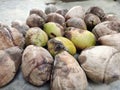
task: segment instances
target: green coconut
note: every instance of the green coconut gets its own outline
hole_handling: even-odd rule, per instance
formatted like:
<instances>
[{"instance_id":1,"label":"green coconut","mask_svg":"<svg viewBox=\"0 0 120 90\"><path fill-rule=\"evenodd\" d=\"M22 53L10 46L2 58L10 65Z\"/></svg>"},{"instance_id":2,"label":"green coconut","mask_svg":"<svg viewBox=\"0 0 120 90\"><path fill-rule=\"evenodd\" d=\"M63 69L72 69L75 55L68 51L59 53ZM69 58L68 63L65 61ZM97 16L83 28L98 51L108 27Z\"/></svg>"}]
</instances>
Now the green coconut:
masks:
<instances>
[{"instance_id":1,"label":"green coconut","mask_svg":"<svg viewBox=\"0 0 120 90\"><path fill-rule=\"evenodd\" d=\"M37 27L33 27L35 28L30 28L27 32L25 37L26 41L26 45L32 45L41 46L45 46L48 40L48 37L46 33L41 29Z\"/></svg>"},{"instance_id":2,"label":"green coconut","mask_svg":"<svg viewBox=\"0 0 120 90\"><path fill-rule=\"evenodd\" d=\"M52 22L47 22L49 23L44 24L44 30L50 38L58 37L59 36L63 36L64 32L64 29L60 24Z\"/></svg>"},{"instance_id":3,"label":"green coconut","mask_svg":"<svg viewBox=\"0 0 120 90\"><path fill-rule=\"evenodd\" d=\"M50 39L47 44L49 52L54 56L55 55L63 51L67 51L68 52L72 55L76 54L76 49L73 43L68 39L64 37L56 37L51 39Z\"/></svg>"},{"instance_id":4,"label":"green coconut","mask_svg":"<svg viewBox=\"0 0 120 90\"><path fill-rule=\"evenodd\" d=\"M71 40L76 47L76 48L82 50L80 49L84 49L95 45L96 43L96 39L94 35L94 34L87 30L83 30L75 28L70 29L72 30L66 31L65 36Z\"/></svg>"}]
</instances>

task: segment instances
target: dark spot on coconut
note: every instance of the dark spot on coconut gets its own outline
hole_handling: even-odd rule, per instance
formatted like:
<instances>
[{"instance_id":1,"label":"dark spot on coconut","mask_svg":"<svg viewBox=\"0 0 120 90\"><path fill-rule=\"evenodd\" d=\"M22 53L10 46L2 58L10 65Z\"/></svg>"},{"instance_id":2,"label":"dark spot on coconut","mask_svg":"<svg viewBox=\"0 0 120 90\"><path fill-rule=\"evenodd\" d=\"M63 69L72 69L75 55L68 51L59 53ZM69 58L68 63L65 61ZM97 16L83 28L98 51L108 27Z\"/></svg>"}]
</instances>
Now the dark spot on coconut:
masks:
<instances>
[{"instance_id":1,"label":"dark spot on coconut","mask_svg":"<svg viewBox=\"0 0 120 90\"><path fill-rule=\"evenodd\" d=\"M66 37L70 39L71 39L72 36L70 32L68 31L66 31L65 34Z\"/></svg>"},{"instance_id":2,"label":"dark spot on coconut","mask_svg":"<svg viewBox=\"0 0 120 90\"><path fill-rule=\"evenodd\" d=\"M45 72L45 70L50 69L46 67L50 66L51 67L49 64L43 64L37 67L39 71L40 69L41 72Z\"/></svg>"},{"instance_id":3,"label":"dark spot on coconut","mask_svg":"<svg viewBox=\"0 0 120 90\"><path fill-rule=\"evenodd\" d=\"M50 43L52 43L54 47L54 50L56 54L62 51L66 50L63 44L61 44L63 43L59 41L54 39L52 39L51 38Z\"/></svg>"},{"instance_id":4,"label":"dark spot on coconut","mask_svg":"<svg viewBox=\"0 0 120 90\"><path fill-rule=\"evenodd\" d=\"M50 35L51 37L55 37L57 36L53 33L51 33Z\"/></svg>"},{"instance_id":5,"label":"dark spot on coconut","mask_svg":"<svg viewBox=\"0 0 120 90\"><path fill-rule=\"evenodd\" d=\"M79 58L79 62L81 65L86 62L86 58L87 60L86 56L81 55Z\"/></svg>"},{"instance_id":6,"label":"dark spot on coconut","mask_svg":"<svg viewBox=\"0 0 120 90\"><path fill-rule=\"evenodd\" d=\"M54 46L55 51L60 51L65 50L65 48L62 43L57 43L55 47Z\"/></svg>"},{"instance_id":7,"label":"dark spot on coconut","mask_svg":"<svg viewBox=\"0 0 120 90\"><path fill-rule=\"evenodd\" d=\"M119 75L114 75L111 77L115 80L118 80L119 79Z\"/></svg>"}]
</instances>

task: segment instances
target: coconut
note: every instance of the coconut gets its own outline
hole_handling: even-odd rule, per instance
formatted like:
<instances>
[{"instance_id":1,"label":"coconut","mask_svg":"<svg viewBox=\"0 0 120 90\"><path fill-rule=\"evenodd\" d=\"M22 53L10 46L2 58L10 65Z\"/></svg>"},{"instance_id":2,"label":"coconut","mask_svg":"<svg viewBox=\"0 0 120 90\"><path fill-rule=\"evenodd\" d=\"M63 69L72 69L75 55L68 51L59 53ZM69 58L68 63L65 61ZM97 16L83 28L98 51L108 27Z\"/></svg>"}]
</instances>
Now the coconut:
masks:
<instances>
[{"instance_id":1,"label":"coconut","mask_svg":"<svg viewBox=\"0 0 120 90\"><path fill-rule=\"evenodd\" d=\"M120 20L115 14L109 13L105 15L102 19L102 21L120 21Z\"/></svg>"},{"instance_id":2,"label":"coconut","mask_svg":"<svg viewBox=\"0 0 120 90\"><path fill-rule=\"evenodd\" d=\"M13 22L12 20L12 24L11 27L16 28L19 32L23 34L24 37L26 33L26 32L29 28L30 27L26 24L25 24L19 20L14 20Z\"/></svg>"},{"instance_id":3,"label":"coconut","mask_svg":"<svg viewBox=\"0 0 120 90\"><path fill-rule=\"evenodd\" d=\"M116 49L112 47L108 46L94 46L96 47L89 48L82 51L78 58L78 60L81 66L85 72L88 78L97 83L107 83L107 84L117 80L120 79L120 52Z\"/></svg>"},{"instance_id":4,"label":"coconut","mask_svg":"<svg viewBox=\"0 0 120 90\"><path fill-rule=\"evenodd\" d=\"M66 20L73 17L76 17L84 19L85 14L85 10L80 6L75 6L73 7L67 12L65 16Z\"/></svg>"},{"instance_id":5,"label":"coconut","mask_svg":"<svg viewBox=\"0 0 120 90\"><path fill-rule=\"evenodd\" d=\"M96 43L96 39L94 35L94 34L87 30L83 30L76 28L71 28L70 30L66 31L65 36L71 40L78 50L84 49L95 45Z\"/></svg>"},{"instance_id":6,"label":"coconut","mask_svg":"<svg viewBox=\"0 0 120 90\"><path fill-rule=\"evenodd\" d=\"M47 34L50 38L58 37L59 36L63 36L64 34L64 29L60 24L52 22L47 22L49 23L44 24L44 29L43 29Z\"/></svg>"},{"instance_id":7,"label":"coconut","mask_svg":"<svg viewBox=\"0 0 120 90\"><path fill-rule=\"evenodd\" d=\"M20 48L24 48L25 43L25 39L22 33L18 32L20 31L14 28L10 28L10 32L12 37L12 39L14 46L19 46Z\"/></svg>"},{"instance_id":8,"label":"coconut","mask_svg":"<svg viewBox=\"0 0 120 90\"><path fill-rule=\"evenodd\" d=\"M21 63L22 54L22 50L21 50L17 47L12 47L2 50L0 50L0 87L2 87L6 85L11 82L14 78L16 74Z\"/></svg>"},{"instance_id":9,"label":"coconut","mask_svg":"<svg viewBox=\"0 0 120 90\"><path fill-rule=\"evenodd\" d=\"M43 18L36 14L32 14L29 16L28 17L26 21L26 24L30 27L42 27L44 25L45 21Z\"/></svg>"},{"instance_id":10,"label":"coconut","mask_svg":"<svg viewBox=\"0 0 120 90\"><path fill-rule=\"evenodd\" d=\"M79 28L80 29L87 30L87 27L83 19L75 17L71 18L66 21L66 26L71 27Z\"/></svg>"},{"instance_id":11,"label":"coconut","mask_svg":"<svg viewBox=\"0 0 120 90\"><path fill-rule=\"evenodd\" d=\"M57 11L57 7L54 5L51 4L49 5L45 8L45 12L46 14L55 13Z\"/></svg>"},{"instance_id":12,"label":"coconut","mask_svg":"<svg viewBox=\"0 0 120 90\"><path fill-rule=\"evenodd\" d=\"M112 46L120 51L120 39L119 41L120 37L120 33L116 33L118 34L107 35L103 36L98 39L98 42L103 45Z\"/></svg>"},{"instance_id":13,"label":"coconut","mask_svg":"<svg viewBox=\"0 0 120 90\"><path fill-rule=\"evenodd\" d=\"M35 28L30 28L27 32L25 37L26 43L26 45L30 45L33 44L31 45L41 46L45 46L48 40L48 37L46 33L41 29L37 27L33 27Z\"/></svg>"},{"instance_id":14,"label":"coconut","mask_svg":"<svg viewBox=\"0 0 120 90\"><path fill-rule=\"evenodd\" d=\"M73 43L68 39L64 37L57 37L50 39L47 44L49 52L54 56L62 51L64 51L64 50L69 52L70 54L74 55L76 53L76 49Z\"/></svg>"},{"instance_id":15,"label":"coconut","mask_svg":"<svg viewBox=\"0 0 120 90\"><path fill-rule=\"evenodd\" d=\"M101 8L97 6L92 6L94 7L90 7L86 12L86 14L87 14L91 13L97 15L101 20L105 15L104 10Z\"/></svg>"},{"instance_id":16,"label":"coconut","mask_svg":"<svg viewBox=\"0 0 120 90\"><path fill-rule=\"evenodd\" d=\"M79 65L76 59L71 55L68 52L64 51L60 53L55 56L55 60L51 77L51 88L49 89L54 90L86 90L87 86L87 81L86 76L84 72L80 66Z\"/></svg>"},{"instance_id":17,"label":"coconut","mask_svg":"<svg viewBox=\"0 0 120 90\"><path fill-rule=\"evenodd\" d=\"M47 16L42 10L34 8L35 9L31 9L29 14L31 15L32 14L36 14L40 16L41 17L46 21L47 17Z\"/></svg>"},{"instance_id":18,"label":"coconut","mask_svg":"<svg viewBox=\"0 0 120 90\"><path fill-rule=\"evenodd\" d=\"M93 14L89 14L85 15L85 16L84 20L87 26L87 28L89 31L93 31L92 30L97 24L101 23L101 22L98 16L97 16Z\"/></svg>"},{"instance_id":19,"label":"coconut","mask_svg":"<svg viewBox=\"0 0 120 90\"><path fill-rule=\"evenodd\" d=\"M65 18L61 15L57 13L52 13L48 14L47 18L47 22L54 22L59 24L63 26L64 28L65 24Z\"/></svg>"},{"instance_id":20,"label":"coconut","mask_svg":"<svg viewBox=\"0 0 120 90\"><path fill-rule=\"evenodd\" d=\"M25 49L22 56L22 63L21 68L22 66L22 72L25 79L27 81L32 84L36 86L40 86L44 84L48 81L49 81L52 68L53 60L52 56L50 54L47 50L42 47L38 47L33 45L30 45L26 48Z\"/></svg>"},{"instance_id":21,"label":"coconut","mask_svg":"<svg viewBox=\"0 0 120 90\"><path fill-rule=\"evenodd\" d=\"M12 37L9 30L11 29L7 26L3 26L5 25L1 24L0 29L0 41L1 45L0 46L0 51L2 49L6 49L14 46L13 42L12 41Z\"/></svg>"},{"instance_id":22,"label":"coconut","mask_svg":"<svg viewBox=\"0 0 120 90\"><path fill-rule=\"evenodd\" d=\"M101 23L100 23L94 27L92 31L96 37L97 38L101 37L101 36L113 34L118 33L120 32L120 22L116 21L106 21Z\"/></svg>"},{"instance_id":23,"label":"coconut","mask_svg":"<svg viewBox=\"0 0 120 90\"><path fill-rule=\"evenodd\" d=\"M67 9L60 9L56 11L56 13L60 14L65 17L65 16L68 11Z\"/></svg>"},{"instance_id":24,"label":"coconut","mask_svg":"<svg viewBox=\"0 0 120 90\"><path fill-rule=\"evenodd\" d=\"M24 44L25 44L23 34L22 36L22 32L21 34L17 29L13 28L11 28L6 25L1 24L0 29L0 40L1 46L0 44L0 49L5 49L15 46L20 46L18 47L23 48Z\"/></svg>"}]
</instances>

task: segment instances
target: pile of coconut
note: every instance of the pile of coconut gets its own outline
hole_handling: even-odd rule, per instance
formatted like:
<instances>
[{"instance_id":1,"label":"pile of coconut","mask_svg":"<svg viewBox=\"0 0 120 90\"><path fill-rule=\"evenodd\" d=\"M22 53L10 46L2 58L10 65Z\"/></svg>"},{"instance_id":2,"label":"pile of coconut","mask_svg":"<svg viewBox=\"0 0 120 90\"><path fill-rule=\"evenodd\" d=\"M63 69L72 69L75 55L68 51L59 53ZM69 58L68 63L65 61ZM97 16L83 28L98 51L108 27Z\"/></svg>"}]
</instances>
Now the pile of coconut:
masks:
<instances>
[{"instance_id":1,"label":"pile of coconut","mask_svg":"<svg viewBox=\"0 0 120 90\"><path fill-rule=\"evenodd\" d=\"M26 20L26 24L18 20L13 21L10 26L0 23L0 87L7 85L11 82L17 73L19 68L21 69L24 79L29 83L36 86L41 86L50 80L50 90L86 90L88 83L89 83L87 79L91 80L95 83L104 83L108 84L112 82L120 79L120 51L119 53L120 47L120 20L116 15L112 14L108 14L104 12L104 10L96 6L90 7L86 12L83 7L79 6L73 6L70 10L64 9L57 9L54 5L50 5L43 11L39 9L34 9L30 10L29 15Z\"/></svg>"}]
</instances>

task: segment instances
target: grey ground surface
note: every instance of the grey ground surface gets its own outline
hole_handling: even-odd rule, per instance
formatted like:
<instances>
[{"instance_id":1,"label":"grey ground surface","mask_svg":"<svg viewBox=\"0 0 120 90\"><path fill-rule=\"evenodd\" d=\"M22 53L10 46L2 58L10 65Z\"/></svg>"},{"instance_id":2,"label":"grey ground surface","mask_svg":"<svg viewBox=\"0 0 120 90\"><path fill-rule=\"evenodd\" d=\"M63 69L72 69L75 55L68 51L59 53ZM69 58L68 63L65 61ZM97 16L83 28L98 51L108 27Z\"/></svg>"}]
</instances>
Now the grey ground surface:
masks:
<instances>
[{"instance_id":1,"label":"grey ground surface","mask_svg":"<svg viewBox=\"0 0 120 90\"><path fill-rule=\"evenodd\" d=\"M98 6L105 10L106 13L113 13L120 17L120 1L118 0L118 2L114 2L113 0L83 0L80 2L70 2L64 3L60 1L56 0L55 1L51 0L0 0L0 21L6 24L10 25L10 23L14 20L22 20L24 23L29 13L29 10L33 8L38 8L44 10L46 6L45 3L51 2L55 2L57 7L60 8L68 8L68 9L72 7L72 6L79 5L83 6L86 10L91 6ZM37 87L33 86L25 81L22 76L21 71L19 71L16 76L14 80L9 84L6 86L0 89L1 90L49 90L49 82L43 86L41 87ZM87 90L120 90L120 80L118 80L108 85L104 84L96 84L90 81L89 80L89 85Z\"/></svg>"},{"instance_id":2,"label":"grey ground surface","mask_svg":"<svg viewBox=\"0 0 120 90\"><path fill-rule=\"evenodd\" d=\"M84 7L86 10L91 6L98 6L105 10L106 13L113 13L119 16L120 18L120 3L117 3L120 2L120 0L118 0L118 2L114 2L113 0L83 0L80 2L81 1L77 2L69 2L63 3L62 1L56 0L0 0L0 21L10 25L11 21L18 19L18 20L22 20L24 22L26 19L29 13L29 10L33 8L38 8L44 10L46 6L46 4L44 3L55 2L57 7L60 8L66 8L68 9L76 5L80 5Z\"/></svg>"}]
</instances>

